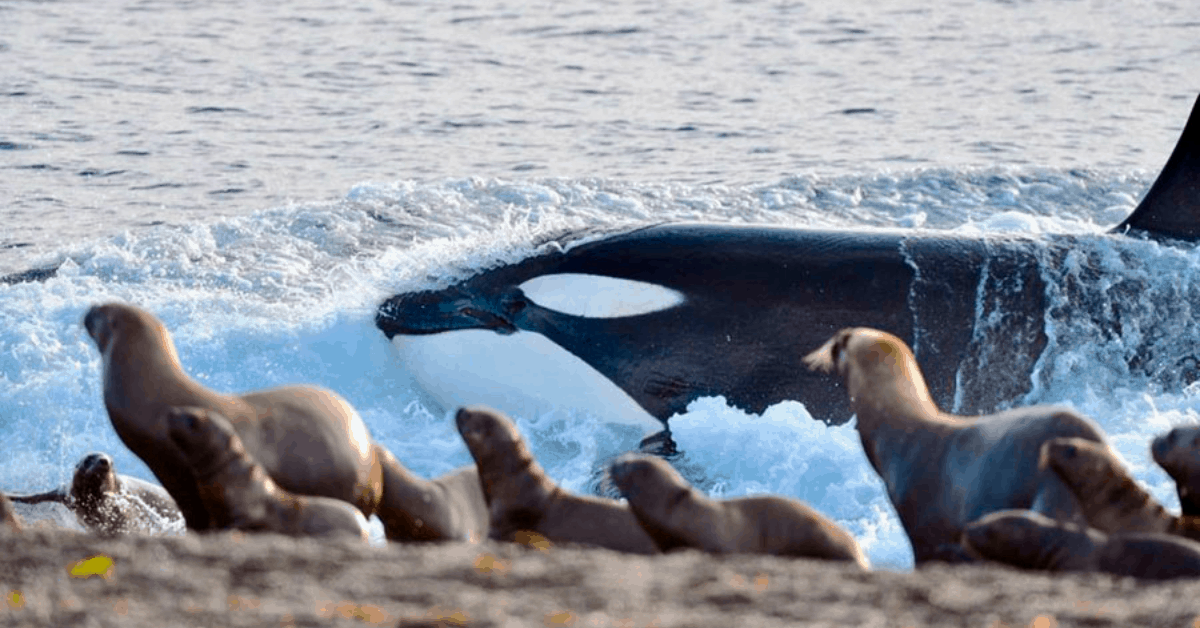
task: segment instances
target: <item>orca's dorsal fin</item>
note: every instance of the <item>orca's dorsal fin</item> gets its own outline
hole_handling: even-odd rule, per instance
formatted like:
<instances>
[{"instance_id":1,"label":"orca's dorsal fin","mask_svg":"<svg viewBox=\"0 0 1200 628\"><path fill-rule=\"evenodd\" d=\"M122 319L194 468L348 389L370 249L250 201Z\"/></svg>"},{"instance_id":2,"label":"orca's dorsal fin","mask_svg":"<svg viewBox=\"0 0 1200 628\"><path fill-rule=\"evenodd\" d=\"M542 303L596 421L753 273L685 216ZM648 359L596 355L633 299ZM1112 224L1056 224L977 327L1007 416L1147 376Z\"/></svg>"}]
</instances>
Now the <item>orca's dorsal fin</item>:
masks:
<instances>
[{"instance_id":1,"label":"orca's dorsal fin","mask_svg":"<svg viewBox=\"0 0 1200 628\"><path fill-rule=\"evenodd\" d=\"M1185 240L1200 240L1200 97L1198 97L1178 142L1173 152L1157 178L1138 206L1121 224L1114 228L1113 232L1140 231L1152 237L1162 237Z\"/></svg>"}]
</instances>

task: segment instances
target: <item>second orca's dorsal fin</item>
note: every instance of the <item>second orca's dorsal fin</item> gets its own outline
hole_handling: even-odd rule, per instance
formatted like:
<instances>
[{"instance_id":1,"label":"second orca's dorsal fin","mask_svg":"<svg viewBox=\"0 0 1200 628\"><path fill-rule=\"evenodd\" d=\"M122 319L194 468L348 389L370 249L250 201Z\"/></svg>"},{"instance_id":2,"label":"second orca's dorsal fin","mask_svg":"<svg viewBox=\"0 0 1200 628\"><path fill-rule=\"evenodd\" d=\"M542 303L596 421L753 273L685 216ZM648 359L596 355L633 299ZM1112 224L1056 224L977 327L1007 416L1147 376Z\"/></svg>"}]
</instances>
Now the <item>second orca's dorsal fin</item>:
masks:
<instances>
[{"instance_id":1,"label":"second orca's dorsal fin","mask_svg":"<svg viewBox=\"0 0 1200 628\"><path fill-rule=\"evenodd\" d=\"M1152 237L1162 237L1185 240L1200 240L1200 97L1198 97L1182 133L1173 152L1157 178L1135 210L1112 231L1119 233L1129 231L1140 231Z\"/></svg>"}]
</instances>

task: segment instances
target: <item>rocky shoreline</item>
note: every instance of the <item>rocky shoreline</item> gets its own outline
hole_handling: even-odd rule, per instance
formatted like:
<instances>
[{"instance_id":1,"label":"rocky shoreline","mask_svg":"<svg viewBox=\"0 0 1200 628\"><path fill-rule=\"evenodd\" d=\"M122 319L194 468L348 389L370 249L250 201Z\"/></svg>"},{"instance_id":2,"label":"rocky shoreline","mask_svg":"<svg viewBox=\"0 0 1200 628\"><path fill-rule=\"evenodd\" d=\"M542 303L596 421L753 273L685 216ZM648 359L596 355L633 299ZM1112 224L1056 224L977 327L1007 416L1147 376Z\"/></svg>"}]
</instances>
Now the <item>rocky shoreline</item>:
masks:
<instances>
[{"instance_id":1,"label":"rocky shoreline","mask_svg":"<svg viewBox=\"0 0 1200 628\"><path fill-rule=\"evenodd\" d=\"M263 534L228 533L174 537L101 538L62 531L37 530L0 536L0 625L11 626L457 626L587 626L640 627L711 626L1038 626L1193 626L1200 622L1200 580L1144 582L1095 574L1049 575L993 566L934 565L911 572L863 572L848 564L761 556L713 556L690 551L650 557L620 554L606 550L560 546L543 549L496 543L414 544L367 547L349 540L331 542Z\"/></svg>"}]
</instances>

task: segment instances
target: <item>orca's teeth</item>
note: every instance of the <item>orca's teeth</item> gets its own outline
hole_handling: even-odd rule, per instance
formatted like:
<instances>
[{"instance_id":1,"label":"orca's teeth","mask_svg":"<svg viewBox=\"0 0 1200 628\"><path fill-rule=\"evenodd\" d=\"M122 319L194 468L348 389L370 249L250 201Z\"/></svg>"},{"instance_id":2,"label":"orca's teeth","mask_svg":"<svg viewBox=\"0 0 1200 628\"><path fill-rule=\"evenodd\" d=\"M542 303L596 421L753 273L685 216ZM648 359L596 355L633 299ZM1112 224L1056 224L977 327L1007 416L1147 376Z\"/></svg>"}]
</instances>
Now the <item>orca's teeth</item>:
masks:
<instances>
[{"instance_id":1,"label":"orca's teeth","mask_svg":"<svg viewBox=\"0 0 1200 628\"><path fill-rule=\"evenodd\" d=\"M504 334L511 334L518 331L517 327L507 320L490 312L471 307L465 307L460 309L460 313L475 319L480 322L480 327L498 332Z\"/></svg>"}]
</instances>

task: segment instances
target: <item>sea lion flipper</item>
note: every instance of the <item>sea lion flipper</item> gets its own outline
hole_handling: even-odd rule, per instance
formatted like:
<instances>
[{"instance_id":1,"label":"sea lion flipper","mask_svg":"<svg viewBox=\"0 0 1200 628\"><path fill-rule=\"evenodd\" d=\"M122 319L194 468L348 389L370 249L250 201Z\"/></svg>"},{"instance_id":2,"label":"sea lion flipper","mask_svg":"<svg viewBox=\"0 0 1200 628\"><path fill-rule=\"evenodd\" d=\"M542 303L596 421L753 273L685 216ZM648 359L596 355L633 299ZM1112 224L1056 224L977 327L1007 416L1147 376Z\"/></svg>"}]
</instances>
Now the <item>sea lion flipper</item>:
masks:
<instances>
[{"instance_id":1,"label":"sea lion flipper","mask_svg":"<svg viewBox=\"0 0 1200 628\"><path fill-rule=\"evenodd\" d=\"M35 504L47 502L56 502L66 504L68 499L66 492L61 487L52 491L29 495L22 495L8 494L8 498L14 502L30 504Z\"/></svg>"}]
</instances>

